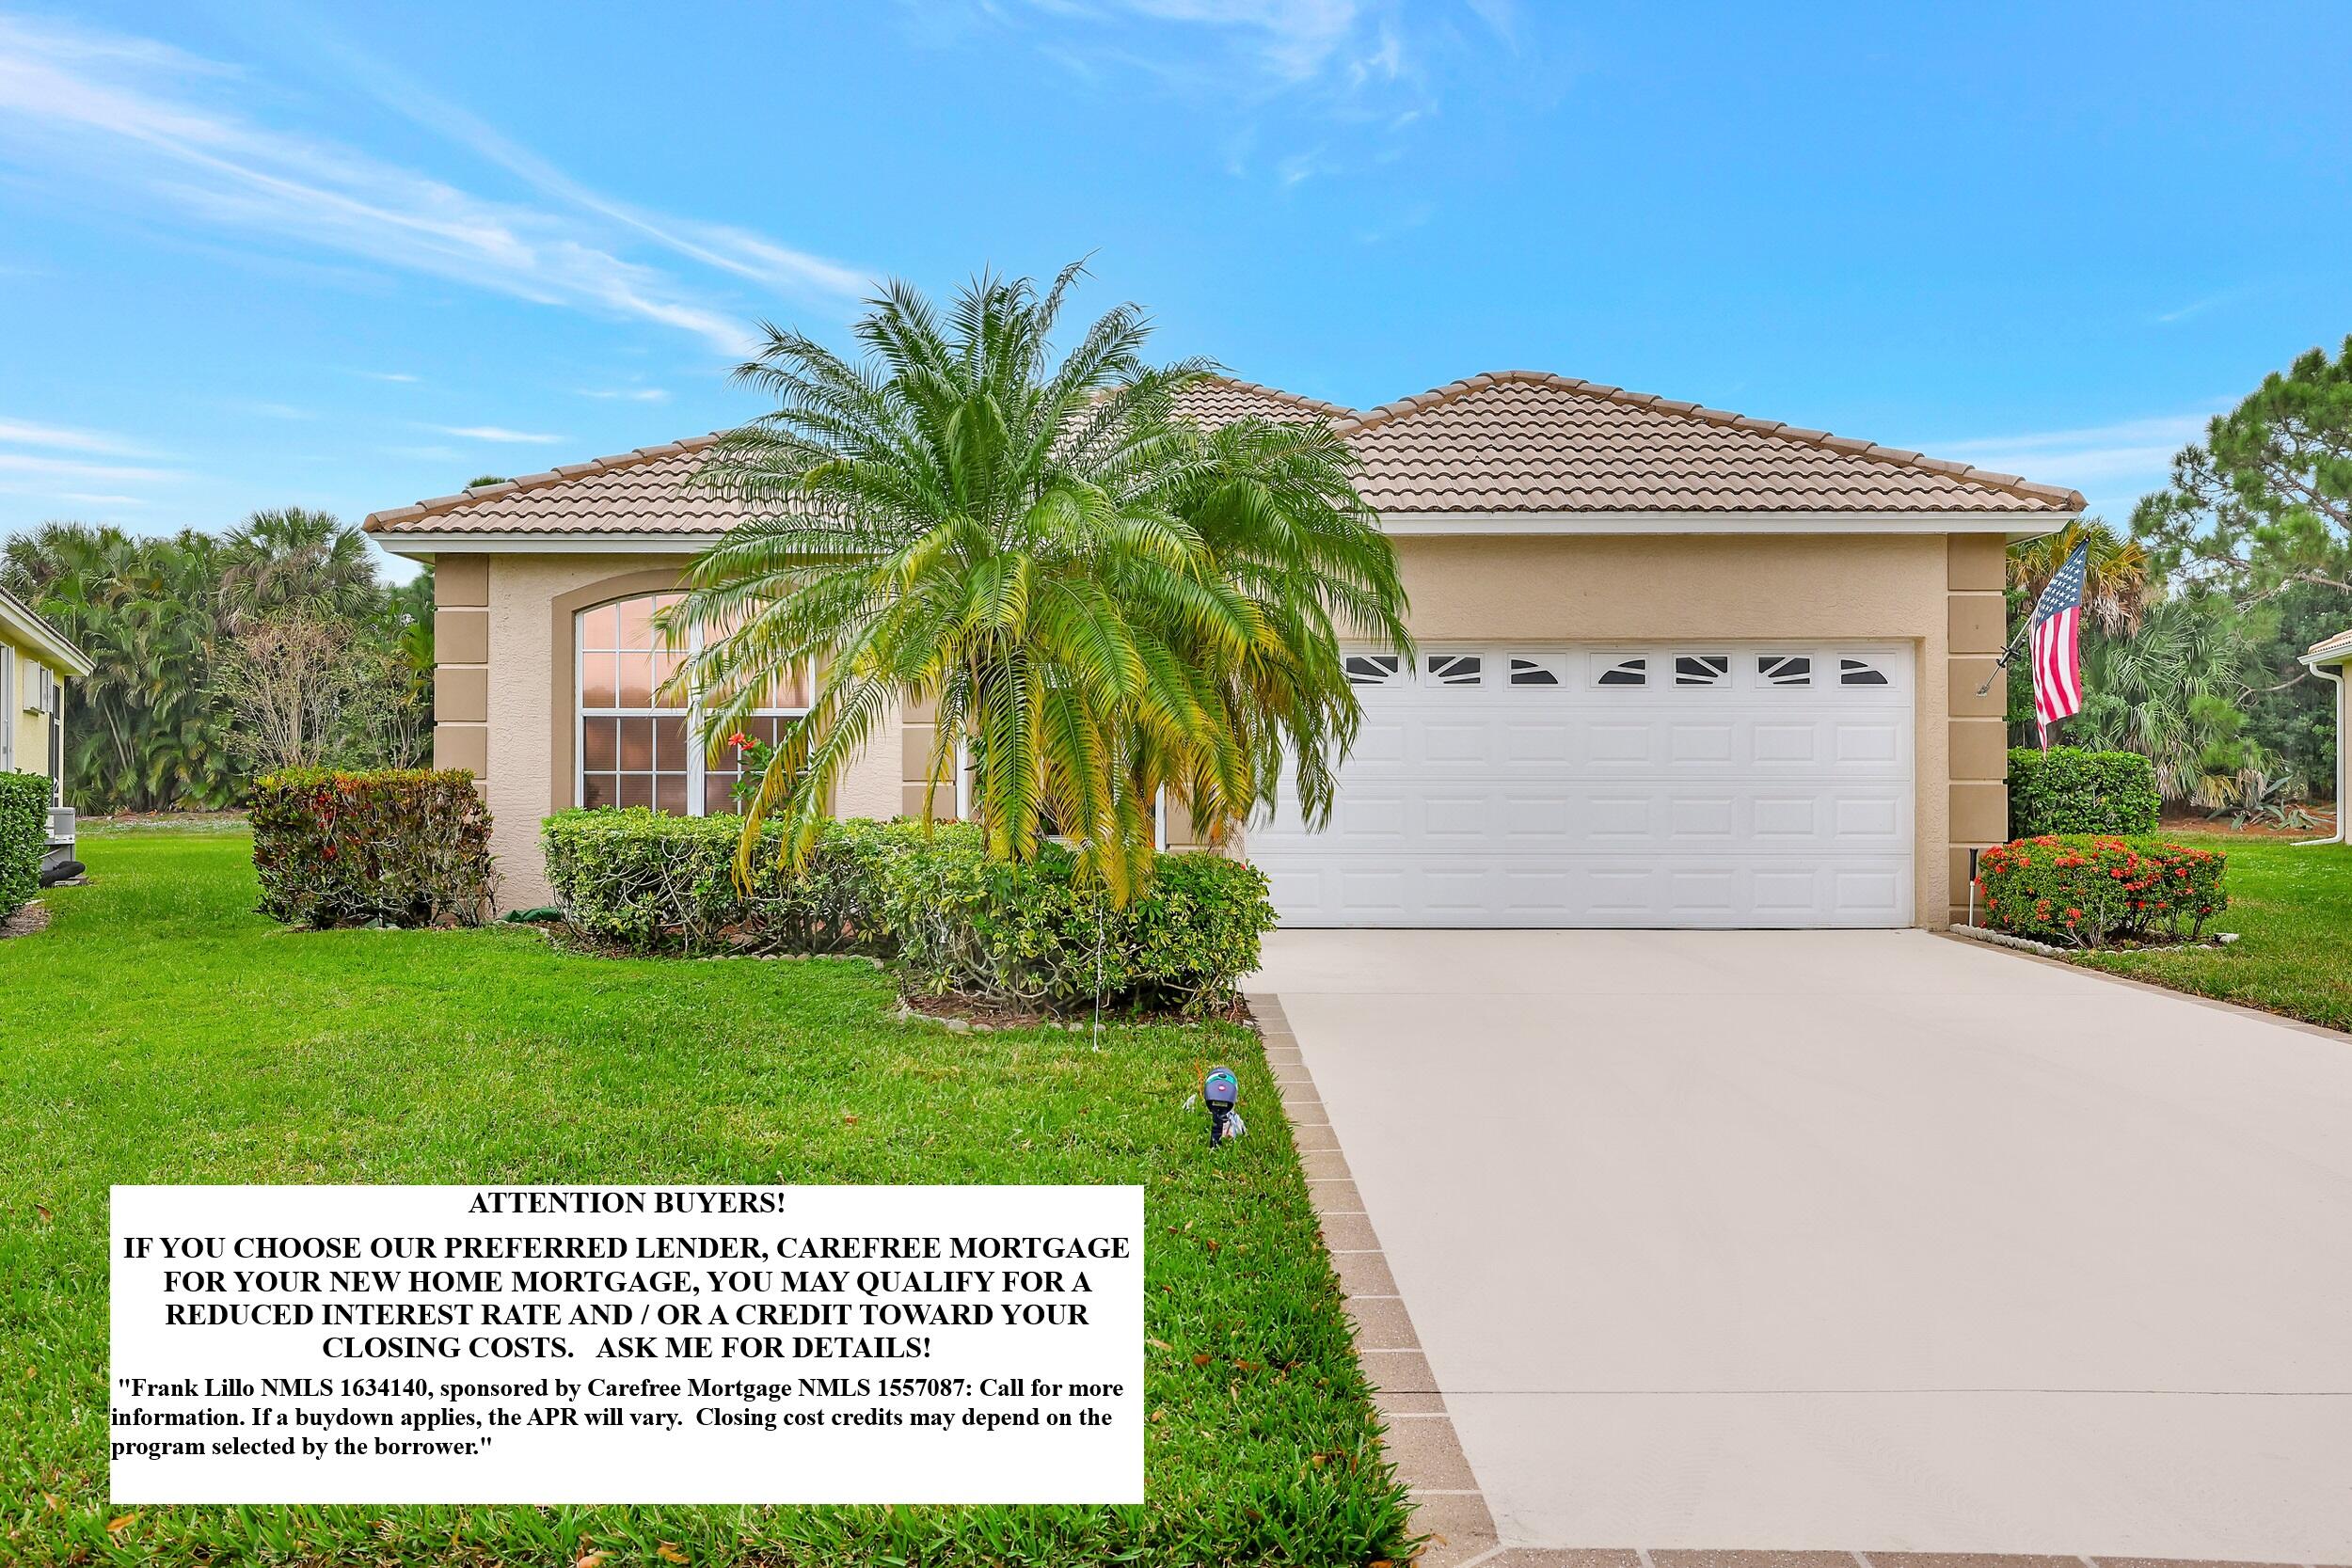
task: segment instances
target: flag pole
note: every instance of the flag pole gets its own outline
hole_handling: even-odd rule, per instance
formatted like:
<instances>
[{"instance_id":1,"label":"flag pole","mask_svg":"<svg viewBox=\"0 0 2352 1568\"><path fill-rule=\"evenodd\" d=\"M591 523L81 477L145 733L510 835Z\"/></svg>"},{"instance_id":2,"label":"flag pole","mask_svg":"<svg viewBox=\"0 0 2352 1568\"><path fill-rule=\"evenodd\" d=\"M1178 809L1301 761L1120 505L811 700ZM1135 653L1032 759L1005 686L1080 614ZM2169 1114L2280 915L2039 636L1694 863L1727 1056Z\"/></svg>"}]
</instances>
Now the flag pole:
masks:
<instances>
[{"instance_id":1,"label":"flag pole","mask_svg":"<svg viewBox=\"0 0 2352 1568\"><path fill-rule=\"evenodd\" d=\"M1977 696L1981 697L1987 694L1996 680L2000 679L2013 657L2019 644L2030 630L2032 620L2030 614L1996 660L1994 670L1978 689Z\"/></svg>"}]
</instances>

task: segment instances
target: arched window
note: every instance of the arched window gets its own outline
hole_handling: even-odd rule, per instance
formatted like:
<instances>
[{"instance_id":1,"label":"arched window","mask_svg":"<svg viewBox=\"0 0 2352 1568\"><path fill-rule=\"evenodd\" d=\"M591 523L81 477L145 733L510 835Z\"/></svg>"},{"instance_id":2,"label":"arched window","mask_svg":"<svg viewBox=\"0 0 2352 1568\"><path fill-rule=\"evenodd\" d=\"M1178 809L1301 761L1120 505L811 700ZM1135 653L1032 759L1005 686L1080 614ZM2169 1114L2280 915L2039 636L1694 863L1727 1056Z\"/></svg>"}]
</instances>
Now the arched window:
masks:
<instances>
[{"instance_id":1,"label":"arched window","mask_svg":"<svg viewBox=\"0 0 2352 1568\"><path fill-rule=\"evenodd\" d=\"M714 815L736 810L731 791L739 775L735 750L723 747L716 758L704 756L701 716L688 700L661 689L689 653L703 645L699 627L684 650L671 650L653 625L654 612L678 599L675 593L630 597L580 611L575 618L577 719L575 802L584 807L649 806L673 815ZM807 711L811 683L804 673L771 692L740 731L749 738L775 743L790 721Z\"/></svg>"}]
</instances>

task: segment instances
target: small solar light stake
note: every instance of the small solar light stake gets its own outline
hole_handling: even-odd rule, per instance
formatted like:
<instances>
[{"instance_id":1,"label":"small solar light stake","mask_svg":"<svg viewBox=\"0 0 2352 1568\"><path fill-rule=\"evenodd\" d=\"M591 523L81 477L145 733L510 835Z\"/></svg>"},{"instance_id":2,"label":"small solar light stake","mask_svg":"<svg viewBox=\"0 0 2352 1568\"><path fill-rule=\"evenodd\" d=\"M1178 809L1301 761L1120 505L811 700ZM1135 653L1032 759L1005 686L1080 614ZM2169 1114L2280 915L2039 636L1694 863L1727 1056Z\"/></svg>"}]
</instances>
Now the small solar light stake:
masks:
<instances>
[{"instance_id":1,"label":"small solar light stake","mask_svg":"<svg viewBox=\"0 0 2352 1568\"><path fill-rule=\"evenodd\" d=\"M1237 1077L1229 1067L1212 1066L1202 1080L1201 1098L1210 1114L1210 1142L1213 1148L1246 1133L1246 1127L1236 1109L1239 1094Z\"/></svg>"}]
</instances>

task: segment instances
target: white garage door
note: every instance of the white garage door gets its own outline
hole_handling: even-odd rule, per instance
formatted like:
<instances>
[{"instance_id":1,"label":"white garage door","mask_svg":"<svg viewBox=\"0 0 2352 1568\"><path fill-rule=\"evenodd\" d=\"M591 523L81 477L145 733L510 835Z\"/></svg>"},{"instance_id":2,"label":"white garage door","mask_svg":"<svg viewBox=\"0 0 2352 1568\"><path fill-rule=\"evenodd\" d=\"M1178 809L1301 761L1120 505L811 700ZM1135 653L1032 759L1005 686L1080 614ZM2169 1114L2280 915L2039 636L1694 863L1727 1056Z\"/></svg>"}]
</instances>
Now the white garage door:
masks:
<instances>
[{"instance_id":1,"label":"white garage door","mask_svg":"<svg viewBox=\"0 0 2352 1568\"><path fill-rule=\"evenodd\" d=\"M1347 662L1366 716L1326 830L1305 832L1292 801L1247 834L1246 852L1269 877L1278 911L1290 926L1507 927L1898 927L1913 922L1914 670L1902 645L1765 646L1696 642L1665 647L1453 646L1424 649L1420 669L1400 668L1394 656L1353 654Z\"/></svg>"}]
</instances>

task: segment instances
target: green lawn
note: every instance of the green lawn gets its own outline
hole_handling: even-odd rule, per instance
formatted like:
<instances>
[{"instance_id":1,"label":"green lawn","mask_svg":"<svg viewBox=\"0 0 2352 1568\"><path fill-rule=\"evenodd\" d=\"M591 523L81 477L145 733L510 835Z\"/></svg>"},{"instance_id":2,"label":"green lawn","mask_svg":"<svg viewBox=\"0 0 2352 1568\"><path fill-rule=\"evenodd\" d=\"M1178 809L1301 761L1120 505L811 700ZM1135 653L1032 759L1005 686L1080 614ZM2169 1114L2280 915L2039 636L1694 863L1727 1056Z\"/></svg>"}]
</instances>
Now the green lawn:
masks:
<instances>
[{"instance_id":1,"label":"green lawn","mask_svg":"<svg viewBox=\"0 0 2352 1568\"><path fill-rule=\"evenodd\" d=\"M2085 955L2074 961L2166 986L2274 1011L2340 1029L2352 1030L2352 846L2296 847L2288 841L2256 835L2189 832L2163 836L2226 853L2230 908L2215 921L2216 929L2238 932L2241 940L2230 946Z\"/></svg>"},{"instance_id":2,"label":"green lawn","mask_svg":"<svg viewBox=\"0 0 2352 1568\"><path fill-rule=\"evenodd\" d=\"M51 893L52 928L0 947L0 1495L7 1560L571 1563L587 1546L610 1551L607 1564L660 1563L663 1542L694 1562L957 1564L1363 1562L1406 1547L1404 1497L1378 1456L1377 1427L1282 1116L1254 1037L1241 1030L1115 1029L1097 1053L1083 1034L957 1034L894 1021L887 979L857 962L611 960L556 953L534 931L303 933L259 918L242 832L87 833L91 885ZM148 1509L123 1525L106 1503L107 1188L135 1182L1143 1182L1148 1188L1148 1503L1135 1508L869 1509ZM1210 1054L1240 1070L1252 1135L1213 1157L1185 1099Z\"/></svg>"}]
</instances>

